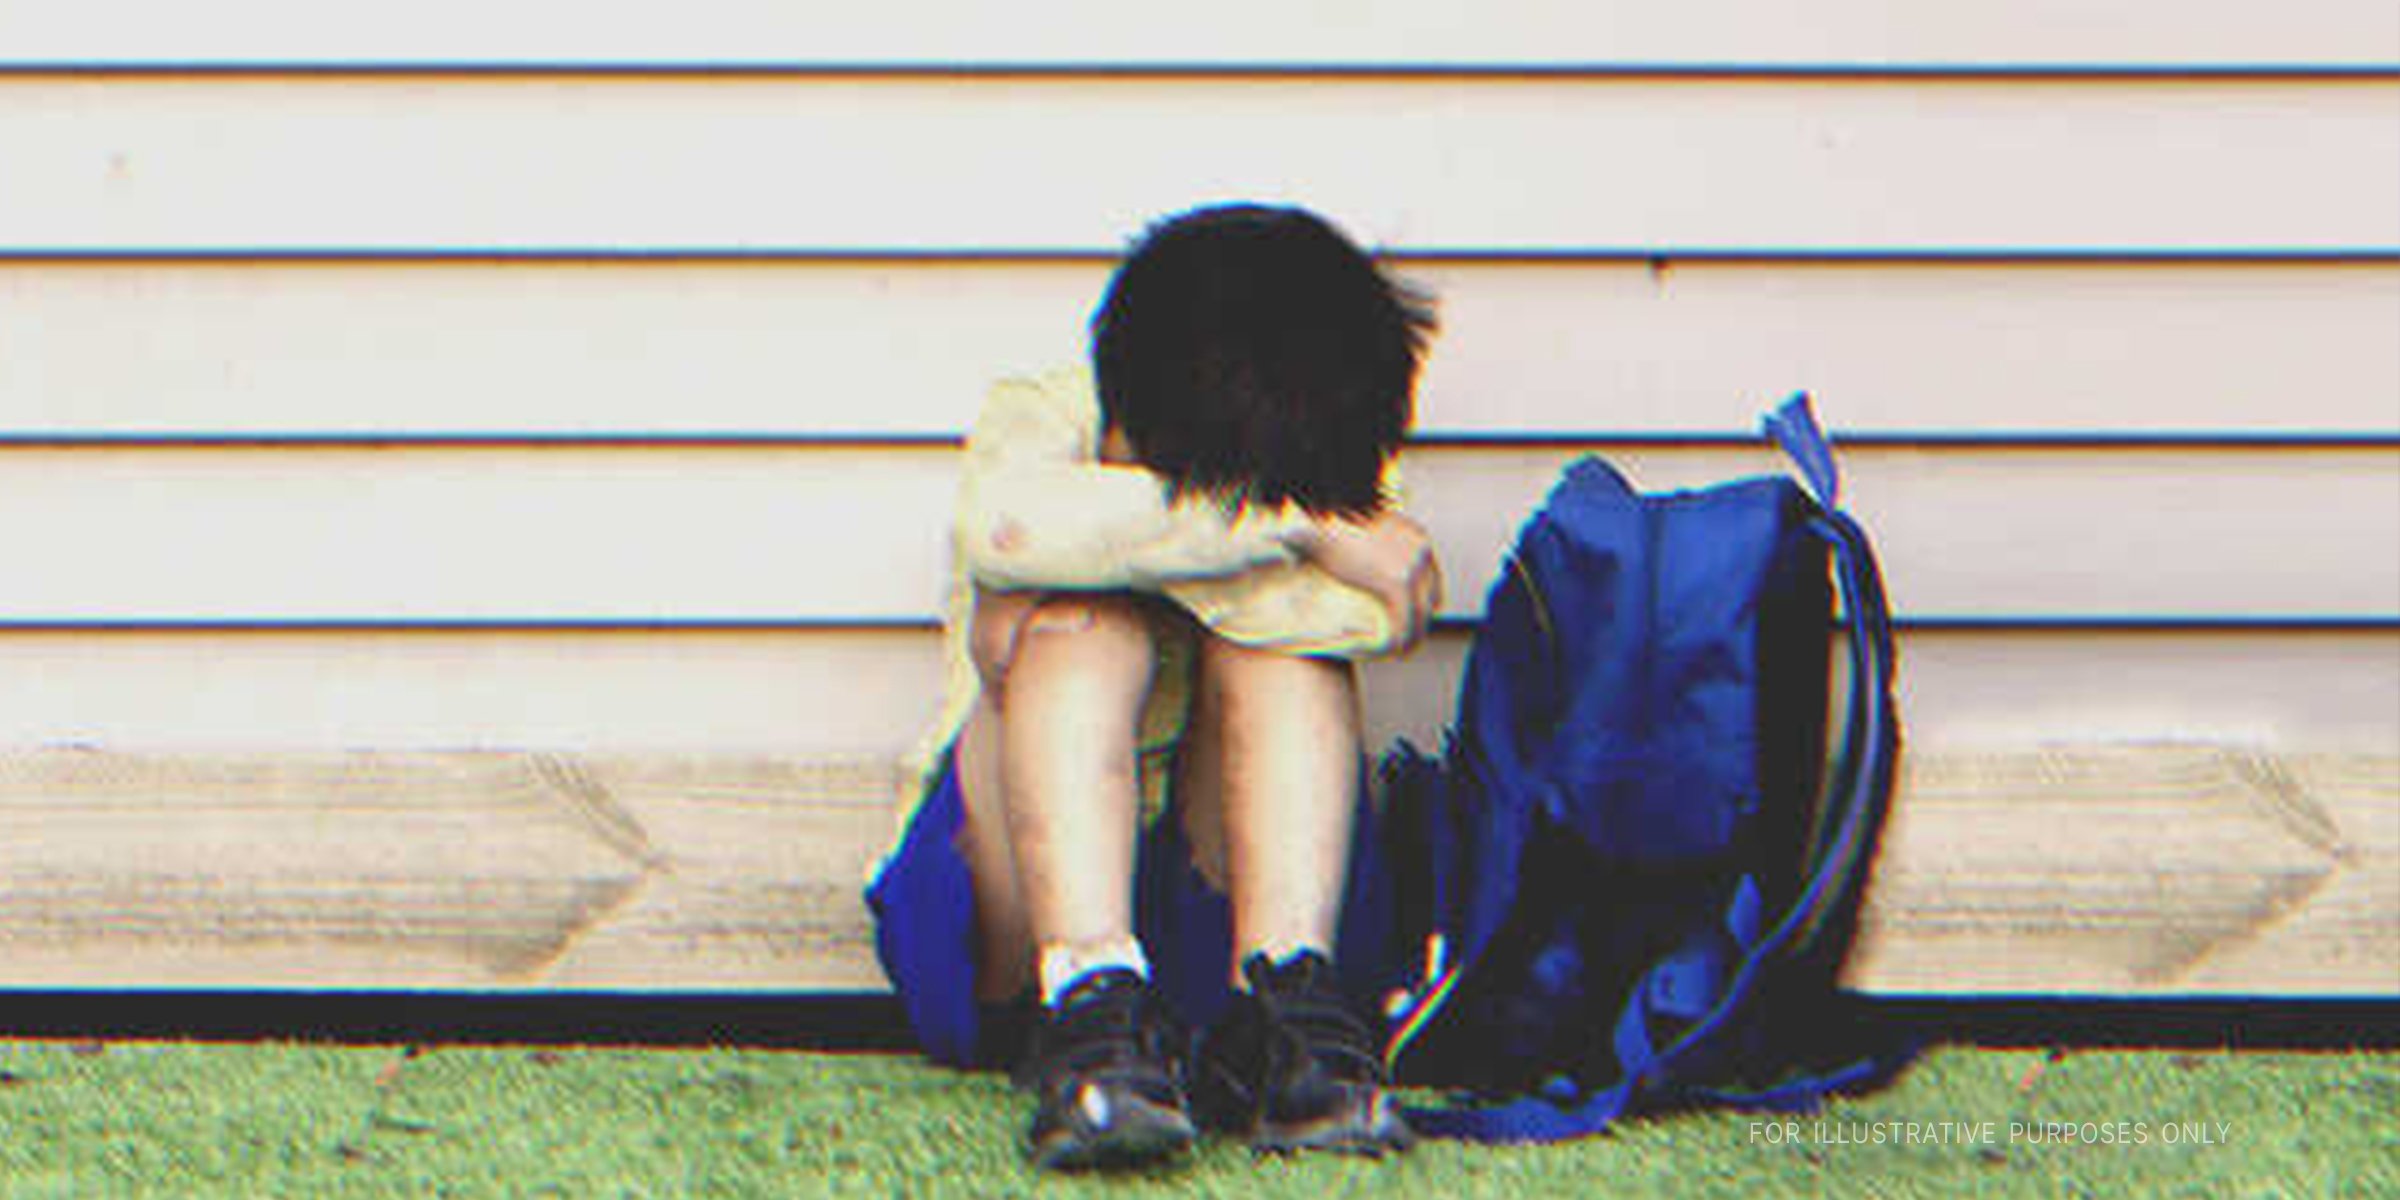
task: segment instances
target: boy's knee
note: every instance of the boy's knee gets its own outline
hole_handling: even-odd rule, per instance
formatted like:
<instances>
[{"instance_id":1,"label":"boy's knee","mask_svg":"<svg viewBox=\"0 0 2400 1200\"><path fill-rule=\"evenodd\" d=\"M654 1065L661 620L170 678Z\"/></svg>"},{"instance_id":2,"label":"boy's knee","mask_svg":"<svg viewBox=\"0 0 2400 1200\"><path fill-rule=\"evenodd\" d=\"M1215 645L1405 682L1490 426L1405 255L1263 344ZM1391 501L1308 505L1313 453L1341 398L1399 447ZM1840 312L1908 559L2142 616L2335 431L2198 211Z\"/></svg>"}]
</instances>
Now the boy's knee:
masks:
<instances>
[{"instance_id":1,"label":"boy's knee","mask_svg":"<svg viewBox=\"0 0 2400 1200\"><path fill-rule=\"evenodd\" d=\"M1061 643L1072 642L1075 652L1146 660L1155 652L1154 618L1137 598L1106 594L1053 594L1044 598L1023 616L1017 639L1020 656L1039 646L1044 653L1067 648Z\"/></svg>"},{"instance_id":2,"label":"boy's knee","mask_svg":"<svg viewBox=\"0 0 2400 1200\"><path fill-rule=\"evenodd\" d=\"M1097 593L1065 593L981 591L977 594L969 638L969 656L985 687L999 690L1014 664L1028 647L1039 644L1044 655L1071 649L1076 652L1132 656L1152 652L1152 627L1138 602L1131 597Z\"/></svg>"},{"instance_id":3,"label":"boy's knee","mask_svg":"<svg viewBox=\"0 0 2400 1200\"><path fill-rule=\"evenodd\" d=\"M1349 678L1351 665L1341 659L1290 654L1285 651L1246 646L1214 634L1201 637L1198 652L1199 669L1212 685L1237 688L1248 686L1253 681L1278 681L1309 677L1320 677L1328 681ZM1268 686L1285 686L1279 682L1268 682Z\"/></svg>"},{"instance_id":4,"label":"boy's knee","mask_svg":"<svg viewBox=\"0 0 2400 1200\"><path fill-rule=\"evenodd\" d=\"M1154 640L1150 617L1135 598L1106 595L1052 595L1034 608L1025 618L1020 639L1053 639L1068 637L1099 650L1114 650L1130 654L1151 652Z\"/></svg>"},{"instance_id":5,"label":"boy's knee","mask_svg":"<svg viewBox=\"0 0 2400 1200\"><path fill-rule=\"evenodd\" d=\"M1199 691L1205 712L1218 721L1255 719L1299 721L1327 729L1354 726L1358 701L1356 675L1352 664L1342 659L1287 654L1283 651L1243 646L1213 635L1202 639L1198 654Z\"/></svg>"}]
</instances>

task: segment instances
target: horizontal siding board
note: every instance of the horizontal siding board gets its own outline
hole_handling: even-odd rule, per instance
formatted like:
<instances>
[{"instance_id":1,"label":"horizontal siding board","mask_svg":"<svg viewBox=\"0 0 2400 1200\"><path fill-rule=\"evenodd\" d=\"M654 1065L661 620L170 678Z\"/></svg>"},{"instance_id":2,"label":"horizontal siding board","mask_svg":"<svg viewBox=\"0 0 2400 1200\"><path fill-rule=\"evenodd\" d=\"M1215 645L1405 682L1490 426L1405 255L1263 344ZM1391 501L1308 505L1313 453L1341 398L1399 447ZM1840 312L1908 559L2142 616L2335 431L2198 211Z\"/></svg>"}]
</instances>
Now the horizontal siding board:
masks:
<instances>
[{"instance_id":1,"label":"horizontal siding board","mask_svg":"<svg viewBox=\"0 0 2400 1200\"><path fill-rule=\"evenodd\" d=\"M658 751L892 758L909 750L933 718L940 689L939 643L929 631L647 633L491 632L0 633L0 747L81 746L151 750L532 749L633 753ZM2387 631L2228 631L1910 630L1901 637L1900 700L1915 751L2171 740L2391 754L2400 720L2400 638ZM1409 660L1371 665L1364 674L1371 741L1406 735L1430 746L1449 715L1465 639L1451 631Z\"/></svg>"},{"instance_id":2,"label":"horizontal siding board","mask_svg":"<svg viewBox=\"0 0 2400 1200\"><path fill-rule=\"evenodd\" d=\"M491 621L902 621L935 616L946 576L946 537L959 456L943 448L735 448L21 449L0 453L0 519L10 531L11 578L0 594L0 621L21 623ZM1846 455L1846 501L1877 534L1897 612L1914 619L2388 619L2400 613L2400 449L1929 450L1869 445ZM1451 583L1450 613L1475 613L1507 539L1578 449L1450 446L1410 453L1411 507L1433 530ZM1765 450L1641 447L1610 455L1640 485L1689 487L1778 467Z\"/></svg>"},{"instance_id":3,"label":"horizontal siding board","mask_svg":"<svg viewBox=\"0 0 2400 1200\"><path fill-rule=\"evenodd\" d=\"M768 0L697 0L676 6L543 0L499 6L440 0L384 9L333 9L299 0L223 0L195 7L87 0L72 5L0 0L0 64L172 63L687 64L1102 63L1123 66L1306 63L1318 64L1993 65L2389 64L2400 60L2400 17L2374 0L2317 0L2269 8L2225 0L2090 5L2067 0L1971 0L1928 7L1839 0L1799 7L1767 0L1717 0L1671 5L1528 0L1498 6L1439 0L1377 5L1236 0L1211 6L1206 21L1165 21L1143 7L1079 0L998 7L961 0L863 6L796 5Z\"/></svg>"},{"instance_id":4,"label":"horizontal siding board","mask_svg":"<svg viewBox=\"0 0 2400 1200\"><path fill-rule=\"evenodd\" d=\"M1106 282L1106 265L947 261L915 263L392 265L0 263L0 438L487 437L949 437L966 427L992 375L1080 358L1083 322ZM1775 397L1808 387L1843 434L1886 436L2400 436L2400 265L1986 266L1558 263L1402 263L1401 271L1439 296L1445 321L1421 386L1420 429L1429 435L1745 435Z\"/></svg>"},{"instance_id":5,"label":"horizontal siding board","mask_svg":"<svg viewBox=\"0 0 2400 1200\"><path fill-rule=\"evenodd\" d=\"M2163 250L2400 250L2400 80L1934 81L1443 79L405 78L96 78L0 77L0 248L24 251L633 246L735 249L1092 251L1112 249L1155 214L1216 197L1300 198L1343 217L1363 239L1409 249Z\"/></svg>"},{"instance_id":6,"label":"horizontal siding board","mask_svg":"<svg viewBox=\"0 0 2400 1200\"><path fill-rule=\"evenodd\" d=\"M1911 617L2400 616L2400 451L2103 451L1945 452L1859 448L1844 457L1843 502L1874 533L1895 612ZM1574 453L1452 450L1432 457L1412 477L1412 505L1435 533L1454 583L1453 611L1475 612L1514 532ZM1636 450L1610 456L1639 487L1700 487L1741 473L1780 470L1770 455Z\"/></svg>"}]
</instances>

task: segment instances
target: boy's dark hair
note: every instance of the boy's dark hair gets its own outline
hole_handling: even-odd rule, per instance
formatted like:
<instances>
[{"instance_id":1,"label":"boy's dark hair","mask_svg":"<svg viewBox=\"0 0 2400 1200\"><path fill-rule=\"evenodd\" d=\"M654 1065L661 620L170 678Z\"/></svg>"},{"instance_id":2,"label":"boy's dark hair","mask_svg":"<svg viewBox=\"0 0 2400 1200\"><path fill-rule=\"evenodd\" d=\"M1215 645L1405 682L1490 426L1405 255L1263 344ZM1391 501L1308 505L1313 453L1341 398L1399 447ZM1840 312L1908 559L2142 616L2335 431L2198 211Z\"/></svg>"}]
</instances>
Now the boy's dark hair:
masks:
<instances>
[{"instance_id":1,"label":"boy's dark hair","mask_svg":"<svg viewBox=\"0 0 2400 1200\"><path fill-rule=\"evenodd\" d=\"M1320 217L1301 209L1242 204L1198 208L1153 225L1117 269L1091 323L1093 361L1104 422L1123 431L1139 461L1165 478L1175 496L1199 492L1236 505L1293 503L1316 515L1367 516L1382 508L1382 470L1412 423L1415 376L1435 320L1426 296L1386 276L1371 258Z\"/></svg>"}]
</instances>

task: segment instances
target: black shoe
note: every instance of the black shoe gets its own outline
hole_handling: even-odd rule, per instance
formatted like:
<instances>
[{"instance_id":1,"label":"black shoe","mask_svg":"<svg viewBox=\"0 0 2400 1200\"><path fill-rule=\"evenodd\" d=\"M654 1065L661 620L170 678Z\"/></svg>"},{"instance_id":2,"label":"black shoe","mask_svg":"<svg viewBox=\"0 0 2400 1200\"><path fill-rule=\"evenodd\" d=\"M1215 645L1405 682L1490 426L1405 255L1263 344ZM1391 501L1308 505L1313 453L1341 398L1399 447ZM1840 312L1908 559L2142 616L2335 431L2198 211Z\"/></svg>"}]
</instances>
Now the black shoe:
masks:
<instances>
[{"instance_id":1,"label":"black shoe","mask_svg":"<svg viewBox=\"0 0 2400 1200\"><path fill-rule=\"evenodd\" d=\"M1016 1080L1038 1097L1029 1139L1030 1160L1040 1170L1137 1165L1170 1156L1189 1146L1197 1134L1188 1112L1183 1076L1185 1037L1149 983L1130 970L1097 970L1074 983L1056 1007L1044 1011Z\"/></svg>"},{"instance_id":2,"label":"black shoe","mask_svg":"<svg viewBox=\"0 0 2400 1200\"><path fill-rule=\"evenodd\" d=\"M1338 990L1330 963L1319 953L1306 950L1283 963L1271 964L1263 954L1254 954L1241 965L1250 990L1234 997L1232 1012L1203 1038L1195 1065L1194 1104L1205 1125L1246 1135L1256 1149L1272 1152L1317 1149L1373 1155L1405 1148L1415 1139L1387 1095L1380 1049L1371 1031Z\"/></svg>"}]
</instances>

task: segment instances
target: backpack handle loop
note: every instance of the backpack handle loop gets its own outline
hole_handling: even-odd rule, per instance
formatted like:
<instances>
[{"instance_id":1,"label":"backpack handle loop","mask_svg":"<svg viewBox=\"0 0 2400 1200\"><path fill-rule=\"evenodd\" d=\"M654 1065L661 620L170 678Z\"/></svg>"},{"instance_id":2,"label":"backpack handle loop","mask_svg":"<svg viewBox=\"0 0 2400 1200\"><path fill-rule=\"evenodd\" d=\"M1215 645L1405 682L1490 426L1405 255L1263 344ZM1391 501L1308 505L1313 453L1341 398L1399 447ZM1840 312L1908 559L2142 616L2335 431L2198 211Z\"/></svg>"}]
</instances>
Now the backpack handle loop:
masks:
<instances>
[{"instance_id":1,"label":"backpack handle loop","mask_svg":"<svg viewBox=\"0 0 2400 1200\"><path fill-rule=\"evenodd\" d=\"M1763 428L1794 462L1811 494L1823 510L1832 511L1839 508L1840 473L1829 443L1815 417L1809 393L1802 391L1794 394L1762 420Z\"/></svg>"}]
</instances>

